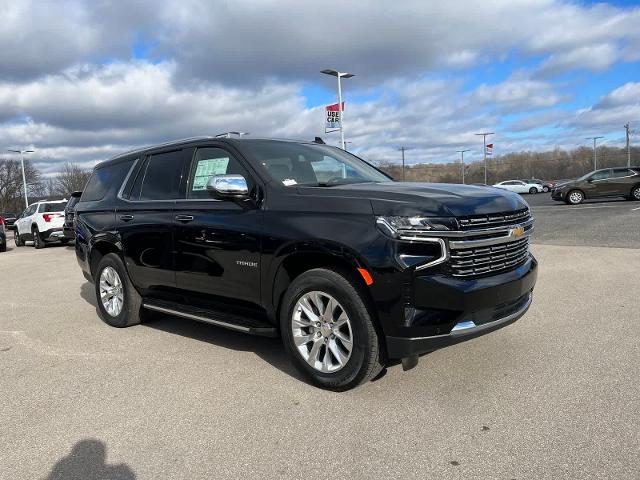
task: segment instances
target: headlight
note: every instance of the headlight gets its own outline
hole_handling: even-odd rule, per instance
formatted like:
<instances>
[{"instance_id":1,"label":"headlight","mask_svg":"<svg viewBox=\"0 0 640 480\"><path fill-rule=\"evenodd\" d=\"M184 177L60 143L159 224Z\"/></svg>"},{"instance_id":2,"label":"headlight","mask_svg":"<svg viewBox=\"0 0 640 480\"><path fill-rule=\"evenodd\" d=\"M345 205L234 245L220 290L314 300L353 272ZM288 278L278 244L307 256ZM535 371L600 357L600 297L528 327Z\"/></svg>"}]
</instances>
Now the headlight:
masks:
<instances>
[{"instance_id":1,"label":"headlight","mask_svg":"<svg viewBox=\"0 0 640 480\"><path fill-rule=\"evenodd\" d=\"M440 231L457 230L457 223L455 218L447 217L427 217L415 216L411 217L401 216L378 216L376 222L377 226L385 233L395 238L401 238L414 237L421 234L428 234L434 231Z\"/></svg>"}]
</instances>

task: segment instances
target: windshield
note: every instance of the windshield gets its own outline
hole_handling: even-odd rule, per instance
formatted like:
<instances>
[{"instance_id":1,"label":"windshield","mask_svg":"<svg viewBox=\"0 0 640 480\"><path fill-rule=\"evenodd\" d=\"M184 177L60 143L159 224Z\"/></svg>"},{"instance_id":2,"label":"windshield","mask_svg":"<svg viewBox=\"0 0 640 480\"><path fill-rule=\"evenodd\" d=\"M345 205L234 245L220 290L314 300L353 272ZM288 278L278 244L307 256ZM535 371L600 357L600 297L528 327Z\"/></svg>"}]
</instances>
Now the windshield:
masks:
<instances>
[{"instance_id":1,"label":"windshield","mask_svg":"<svg viewBox=\"0 0 640 480\"><path fill-rule=\"evenodd\" d=\"M252 154L261 169L268 174L271 178L285 186L294 186L298 185L326 187L336 185L370 182L387 182L391 179L361 159L339 149L325 145L305 144L292 142L248 140L241 144Z\"/></svg>"}]
</instances>

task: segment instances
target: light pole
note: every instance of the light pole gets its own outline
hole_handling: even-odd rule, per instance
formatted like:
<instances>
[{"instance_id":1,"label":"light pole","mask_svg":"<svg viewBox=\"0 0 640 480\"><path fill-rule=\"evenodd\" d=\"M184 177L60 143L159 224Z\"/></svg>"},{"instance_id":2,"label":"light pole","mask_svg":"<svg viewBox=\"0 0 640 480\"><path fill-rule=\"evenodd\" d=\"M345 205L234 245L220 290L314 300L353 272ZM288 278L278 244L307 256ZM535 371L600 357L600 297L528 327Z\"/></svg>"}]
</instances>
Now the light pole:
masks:
<instances>
[{"instance_id":1,"label":"light pole","mask_svg":"<svg viewBox=\"0 0 640 480\"><path fill-rule=\"evenodd\" d=\"M465 170L464 157L464 153L470 151L470 149L466 149L464 150L456 151L461 154L461 158L462 174L462 183L465 184Z\"/></svg>"},{"instance_id":2,"label":"light pole","mask_svg":"<svg viewBox=\"0 0 640 480\"><path fill-rule=\"evenodd\" d=\"M488 135L492 135L495 133L493 132L485 132L481 133L478 133L474 135L483 136L483 140L484 170L484 183L487 184L487 165L486 144L486 138Z\"/></svg>"},{"instance_id":3,"label":"light pole","mask_svg":"<svg viewBox=\"0 0 640 480\"><path fill-rule=\"evenodd\" d=\"M596 143L598 139L601 139L605 137L601 136L595 136L593 137L586 137L586 139L591 140L593 140L593 154L594 166L594 170L597 170L597 154Z\"/></svg>"},{"instance_id":4,"label":"light pole","mask_svg":"<svg viewBox=\"0 0 640 480\"><path fill-rule=\"evenodd\" d=\"M344 138L343 119L344 113L342 105L341 78L350 78L355 75L350 73L344 72L340 72L336 70L330 69L326 69L321 71L321 73L337 77L338 83L338 110L340 118L340 127L341 141L342 149L346 151L346 146Z\"/></svg>"},{"instance_id":5,"label":"light pole","mask_svg":"<svg viewBox=\"0 0 640 480\"><path fill-rule=\"evenodd\" d=\"M626 133L626 139L627 159L627 167L630 168L631 166L631 160L630 139L630 124L628 121L624 126Z\"/></svg>"},{"instance_id":6,"label":"light pole","mask_svg":"<svg viewBox=\"0 0 640 480\"><path fill-rule=\"evenodd\" d=\"M7 150L10 152L15 153L19 153L21 157L21 163L22 173L24 192L25 204L25 208L28 208L29 204L28 203L27 188L25 172L24 163L24 154L27 153L34 153L34 151L32 150Z\"/></svg>"},{"instance_id":7,"label":"light pole","mask_svg":"<svg viewBox=\"0 0 640 480\"><path fill-rule=\"evenodd\" d=\"M403 146L398 149L398 150L402 152L402 180L404 183L405 179L405 152L407 149L407 148Z\"/></svg>"}]
</instances>

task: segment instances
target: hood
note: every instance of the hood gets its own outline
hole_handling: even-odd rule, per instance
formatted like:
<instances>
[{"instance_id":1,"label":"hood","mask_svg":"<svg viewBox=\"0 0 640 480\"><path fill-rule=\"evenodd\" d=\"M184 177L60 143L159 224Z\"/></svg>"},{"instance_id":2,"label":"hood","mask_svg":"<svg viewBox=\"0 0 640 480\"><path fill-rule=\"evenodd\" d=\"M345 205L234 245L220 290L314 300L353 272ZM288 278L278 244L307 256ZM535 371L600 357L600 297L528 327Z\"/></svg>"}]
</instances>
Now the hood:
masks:
<instances>
[{"instance_id":1,"label":"hood","mask_svg":"<svg viewBox=\"0 0 640 480\"><path fill-rule=\"evenodd\" d=\"M417 215L440 216L462 216L495 213L511 211L529 207L520 195L508 191L486 186L478 186L455 184L438 184L403 182L383 182L342 185L323 189L323 193L333 196L368 198L372 204L374 215L389 215L410 216Z\"/></svg>"}]
</instances>

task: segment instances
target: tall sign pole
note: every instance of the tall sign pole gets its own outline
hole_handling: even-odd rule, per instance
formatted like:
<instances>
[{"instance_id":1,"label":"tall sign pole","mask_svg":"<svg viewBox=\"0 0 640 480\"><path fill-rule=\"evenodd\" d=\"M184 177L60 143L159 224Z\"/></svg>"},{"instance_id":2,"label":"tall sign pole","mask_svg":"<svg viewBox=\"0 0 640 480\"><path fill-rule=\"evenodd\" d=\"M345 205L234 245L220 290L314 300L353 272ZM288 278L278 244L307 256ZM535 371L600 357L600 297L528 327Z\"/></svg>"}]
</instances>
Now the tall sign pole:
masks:
<instances>
[{"instance_id":1,"label":"tall sign pole","mask_svg":"<svg viewBox=\"0 0 640 480\"><path fill-rule=\"evenodd\" d=\"M483 147L484 169L484 183L487 184L487 161L486 142L486 138L488 135L492 135L495 133L493 132L485 132L481 133L477 133L476 135L481 136L483 136Z\"/></svg>"},{"instance_id":2,"label":"tall sign pole","mask_svg":"<svg viewBox=\"0 0 640 480\"><path fill-rule=\"evenodd\" d=\"M402 180L404 183L405 179L405 153L406 149L403 145L399 150L401 151L402 155Z\"/></svg>"},{"instance_id":3,"label":"tall sign pole","mask_svg":"<svg viewBox=\"0 0 640 480\"><path fill-rule=\"evenodd\" d=\"M342 108L341 78L350 78L355 75L350 73L344 72L340 72L336 70L330 69L326 69L321 71L321 73L337 77L338 85L338 109L340 121L341 146L343 150L346 150L346 145L344 137L343 120L343 116L344 112Z\"/></svg>"}]
</instances>

